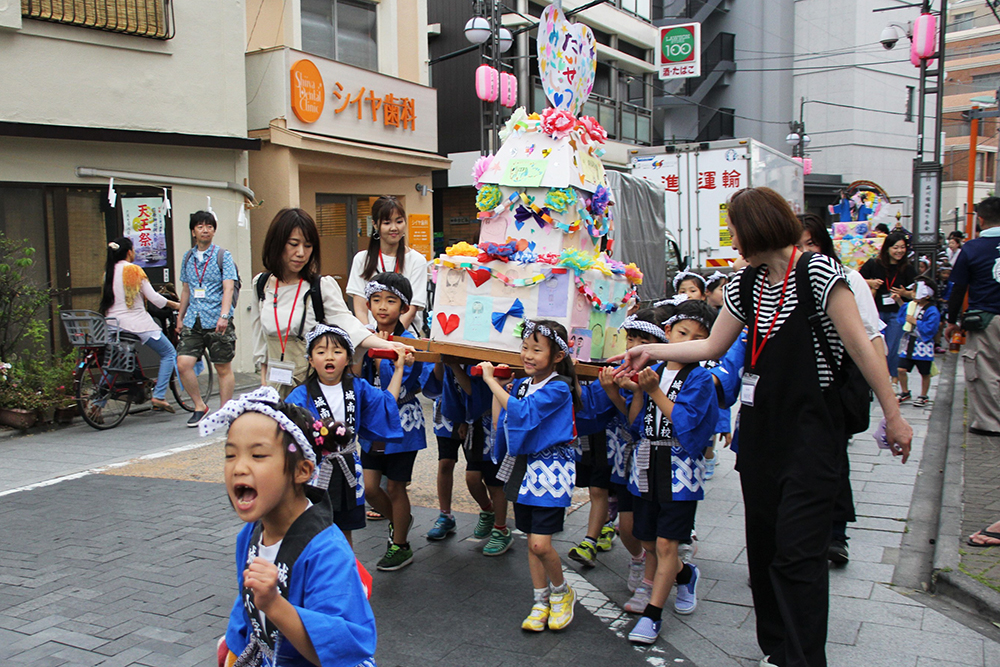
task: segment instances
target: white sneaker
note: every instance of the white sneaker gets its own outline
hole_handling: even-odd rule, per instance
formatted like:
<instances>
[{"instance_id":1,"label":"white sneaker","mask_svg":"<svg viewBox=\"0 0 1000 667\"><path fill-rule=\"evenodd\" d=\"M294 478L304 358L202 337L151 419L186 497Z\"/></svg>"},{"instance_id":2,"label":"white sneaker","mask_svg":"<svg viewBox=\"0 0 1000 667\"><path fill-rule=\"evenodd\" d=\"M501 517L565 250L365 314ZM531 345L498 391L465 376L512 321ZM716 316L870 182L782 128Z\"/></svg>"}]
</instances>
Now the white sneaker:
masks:
<instances>
[{"instance_id":1,"label":"white sneaker","mask_svg":"<svg viewBox=\"0 0 1000 667\"><path fill-rule=\"evenodd\" d=\"M639 585L641 584L644 577L645 567L645 553L642 560L638 562L630 561L629 565L628 578L627 584L629 591L634 593Z\"/></svg>"},{"instance_id":2,"label":"white sneaker","mask_svg":"<svg viewBox=\"0 0 1000 667\"><path fill-rule=\"evenodd\" d=\"M759 663L759 667L778 667L773 663L769 662L769 656L764 656Z\"/></svg>"}]
</instances>

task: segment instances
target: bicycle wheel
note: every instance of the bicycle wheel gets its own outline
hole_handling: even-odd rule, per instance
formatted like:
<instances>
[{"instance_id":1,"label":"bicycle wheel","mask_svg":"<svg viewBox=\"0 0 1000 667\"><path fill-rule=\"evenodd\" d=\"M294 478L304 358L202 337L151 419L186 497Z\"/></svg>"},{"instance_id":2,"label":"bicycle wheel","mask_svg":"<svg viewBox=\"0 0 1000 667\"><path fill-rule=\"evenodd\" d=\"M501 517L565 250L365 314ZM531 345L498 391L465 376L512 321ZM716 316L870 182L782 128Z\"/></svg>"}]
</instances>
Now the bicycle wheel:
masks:
<instances>
[{"instance_id":1,"label":"bicycle wheel","mask_svg":"<svg viewBox=\"0 0 1000 667\"><path fill-rule=\"evenodd\" d=\"M75 384L77 405L81 416L90 426L101 430L113 428L120 424L128 414L132 399L130 388L130 374L103 370L96 358L89 358L76 370Z\"/></svg>"},{"instance_id":2,"label":"bicycle wheel","mask_svg":"<svg viewBox=\"0 0 1000 667\"><path fill-rule=\"evenodd\" d=\"M201 371L197 375L199 391L203 399L207 404L214 386L214 370L206 351L195 367L196 372L201 365ZM184 389L176 369L170 379L170 387L173 395L182 409L189 412L194 412L195 408L194 402Z\"/></svg>"}]
</instances>

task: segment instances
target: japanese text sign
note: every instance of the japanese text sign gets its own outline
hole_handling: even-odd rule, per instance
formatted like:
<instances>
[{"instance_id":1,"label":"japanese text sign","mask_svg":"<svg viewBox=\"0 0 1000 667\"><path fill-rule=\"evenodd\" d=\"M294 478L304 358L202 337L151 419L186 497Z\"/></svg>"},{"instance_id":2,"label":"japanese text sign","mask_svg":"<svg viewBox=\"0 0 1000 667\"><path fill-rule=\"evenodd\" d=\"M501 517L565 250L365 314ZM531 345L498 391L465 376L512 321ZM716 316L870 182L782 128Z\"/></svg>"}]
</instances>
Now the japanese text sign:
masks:
<instances>
[{"instance_id":1,"label":"japanese text sign","mask_svg":"<svg viewBox=\"0 0 1000 667\"><path fill-rule=\"evenodd\" d=\"M167 263L166 230L162 199L158 197L148 198L132 198L122 197L121 202L123 217L123 235L131 240L136 255L134 263L143 268L165 267Z\"/></svg>"},{"instance_id":2,"label":"japanese text sign","mask_svg":"<svg viewBox=\"0 0 1000 667\"><path fill-rule=\"evenodd\" d=\"M659 47L657 51L657 64L660 80L670 79L697 77L701 75L701 44L700 23L689 23L676 25L664 26L659 28Z\"/></svg>"}]
</instances>

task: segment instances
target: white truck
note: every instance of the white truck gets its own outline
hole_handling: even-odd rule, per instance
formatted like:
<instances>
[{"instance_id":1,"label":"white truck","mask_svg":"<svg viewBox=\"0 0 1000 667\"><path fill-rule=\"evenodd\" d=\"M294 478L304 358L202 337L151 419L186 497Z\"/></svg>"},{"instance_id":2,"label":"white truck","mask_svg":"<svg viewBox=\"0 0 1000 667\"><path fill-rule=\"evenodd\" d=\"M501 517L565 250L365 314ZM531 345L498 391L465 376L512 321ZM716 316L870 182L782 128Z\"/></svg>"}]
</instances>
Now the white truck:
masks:
<instances>
[{"instance_id":1,"label":"white truck","mask_svg":"<svg viewBox=\"0 0 1000 667\"><path fill-rule=\"evenodd\" d=\"M727 201L733 193L742 188L766 186L776 190L788 201L797 214L804 211L804 177L802 165L788 156L753 139L735 139L709 142L631 149L631 174L652 182L664 192L666 238L675 238L680 250L681 267L710 270L728 267L739 254L733 249L727 226Z\"/></svg>"}]
</instances>

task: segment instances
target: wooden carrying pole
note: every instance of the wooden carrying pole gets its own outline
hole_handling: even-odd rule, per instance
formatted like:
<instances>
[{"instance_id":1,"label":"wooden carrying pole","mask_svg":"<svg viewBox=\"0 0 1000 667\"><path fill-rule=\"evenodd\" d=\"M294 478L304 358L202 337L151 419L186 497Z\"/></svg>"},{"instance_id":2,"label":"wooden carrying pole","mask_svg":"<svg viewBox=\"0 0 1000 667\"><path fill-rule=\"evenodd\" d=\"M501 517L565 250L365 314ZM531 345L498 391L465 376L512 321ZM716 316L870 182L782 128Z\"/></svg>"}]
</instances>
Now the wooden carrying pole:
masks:
<instances>
[{"instance_id":1,"label":"wooden carrying pole","mask_svg":"<svg viewBox=\"0 0 1000 667\"><path fill-rule=\"evenodd\" d=\"M459 363L470 363L474 364L486 361L495 364L504 364L514 368L521 368L520 355L515 352L478 347L457 343L442 342L425 339L416 339L397 337L392 337L393 341L412 346L416 350L415 361L434 363L441 361L451 361ZM604 365L580 362L576 364L575 369L578 377L585 379L596 379Z\"/></svg>"},{"instance_id":2,"label":"wooden carrying pole","mask_svg":"<svg viewBox=\"0 0 1000 667\"><path fill-rule=\"evenodd\" d=\"M975 229L975 219L976 215L974 205L974 197L977 155L978 131L978 127L979 121L977 116L973 113L970 123L970 137L968 165L967 202L966 240L972 240ZM974 113L978 109L978 106L973 105L972 109Z\"/></svg>"}]
</instances>

